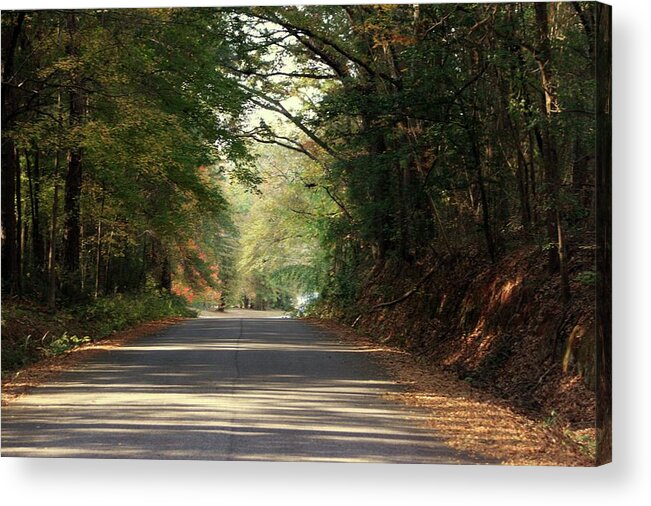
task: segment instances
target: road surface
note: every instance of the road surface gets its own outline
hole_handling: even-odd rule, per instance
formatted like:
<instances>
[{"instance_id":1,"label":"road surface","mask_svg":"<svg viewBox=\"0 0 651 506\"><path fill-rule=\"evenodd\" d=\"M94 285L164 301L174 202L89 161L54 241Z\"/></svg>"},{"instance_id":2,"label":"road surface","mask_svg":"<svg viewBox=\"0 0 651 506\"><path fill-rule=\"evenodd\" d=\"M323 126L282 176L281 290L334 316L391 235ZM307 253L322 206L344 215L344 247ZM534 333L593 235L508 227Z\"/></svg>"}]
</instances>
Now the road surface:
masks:
<instances>
[{"instance_id":1,"label":"road surface","mask_svg":"<svg viewBox=\"0 0 651 506\"><path fill-rule=\"evenodd\" d=\"M2 456L170 459L427 463L477 463L473 458L450 449L425 426L426 414L388 399L383 394L402 390L370 358L368 352L340 342L325 331L298 320L253 318L201 318L184 322L154 336L140 338L122 347L92 357L50 383L41 386L2 409Z\"/></svg>"}]
</instances>

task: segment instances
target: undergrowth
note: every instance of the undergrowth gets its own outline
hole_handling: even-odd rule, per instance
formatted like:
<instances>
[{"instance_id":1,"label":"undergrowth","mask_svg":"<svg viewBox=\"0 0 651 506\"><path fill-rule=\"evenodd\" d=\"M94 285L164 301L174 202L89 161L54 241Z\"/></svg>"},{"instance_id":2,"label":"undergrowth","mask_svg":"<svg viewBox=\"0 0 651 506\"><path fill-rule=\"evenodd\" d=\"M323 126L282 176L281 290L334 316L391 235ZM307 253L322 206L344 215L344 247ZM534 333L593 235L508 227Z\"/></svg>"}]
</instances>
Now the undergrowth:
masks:
<instances>
[{"instance_id":1,"label":"undergrowth","mask_svg":"<svg viewBox=\"0 0 651 506\"><path fill-rule=\"evenodd\" d=\"M130 294L120 294L98 298L84 305L60 309L55 312L49 311L45 308L27 302L11 300L4 300L2 306L2 341L1 368L3 377L45 357L58 355L86 343L102 339L113 333L144 322L162 319L169 317L194 317L197 313L187 308L185 299L175 295L163 292L153 291Z\"/></svg>"}]
</instances>

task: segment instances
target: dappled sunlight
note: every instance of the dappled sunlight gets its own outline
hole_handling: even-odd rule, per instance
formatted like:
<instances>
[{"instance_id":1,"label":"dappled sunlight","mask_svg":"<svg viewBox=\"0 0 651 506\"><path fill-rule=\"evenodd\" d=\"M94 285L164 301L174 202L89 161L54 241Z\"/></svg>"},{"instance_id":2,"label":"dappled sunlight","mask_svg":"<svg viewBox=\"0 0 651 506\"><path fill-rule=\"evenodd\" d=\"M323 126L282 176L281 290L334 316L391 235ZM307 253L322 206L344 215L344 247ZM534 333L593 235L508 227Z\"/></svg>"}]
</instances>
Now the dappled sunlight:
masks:
<instances>
[{"instance_id":1,"label":"dappled sunlight","mask_svg":"<svg viewBox=\"0 0 651 506\"><path fill-rule=\"evenodd\" d=\"M518 275L515 279L507 280L502 286L499 291L498 299L500 304L504 305L508 303L511 299L513 295L517 288L521 285L522 281L522 275Z\"/></svg>"},{"instance_id":2,"label":"dappled sunlight","mask_svg":"<svg viewBox=\"0 0 651 506\"><path fill-rule=\"evenodd\" d=\"M429 426L444 434L448 443L457 448L479 448L491 455L500 454L505 464L519 464L556 465L556 456L553 452L547 453L558 441L542 434L541 429L532 422L526 424L527 430L523 430L522 417L501 406L476 400L470 392L466 395L459 391L449 390L449 394L433 394L425 393L399 394L393 398L402 400L410 405L429 408L430 412Z\"/></svg>"},{"instance_id":3,"label":"dappled sunlight","mask_svg":"<svg viewBox=\"0 0 651 506\"><path fill-rule=\"evenodd\" d=\"M237 344L237 340L233 340L212 344L207 344L190 347L179 345L171 345L148 347L134 347L128 349L131 351L164 351L168 352L189 351L203 350L226 351L235 351L238 349ZM300 344L289 344L285 343L283 346L283 351L319 351L331 353L367 353L381 350L353 349L340 349L322 348ZM248 350L261 351L278 349L278 344L260 341L261 342L250 342L246 345Z\"/></svg>"},{"instance_id":4,"label":"dappled sunlight","mask_svg":"<svg viewBox=\"0 0 651 506\"><path fill-rule=\"evenodd\" d=\"M500 337L504 335L502 327L508 324L517 312L518 305L514 303L514 298L521 295L524 279L521 273L505 280L496 280L490 285L490 289L486 291L482 307L475 307L476 304L471 297L467 297L464 303L466 314L472 314L475 310L474 321L469 320L472 330L458 336L459 345L452 348L440 362L447 366L453 366L461 363L471 369L479 368L489 358L500 341Z\"/></svg>"},{"instance_id":5,"label":"dappled sunlight","mask_svg":"<svg viewBox=\"0 0 651 506\"><path fill-rule=\"evenodd\" d=\"M362 356L372 352L347 345L315 332L307 339L305 324L287 321L271 324L246 320L244 330L223 319L221 324L203 326L187 321L180 336L172 333L128 345L93 360L66 374L59 382L43 386L8 410L3 421L3 455L233 460L446 463L477 462L482 461L449 449L426 428L426 413L417 409L408 409L381 395L388 392L398 395L403 387L383 376L376 367Z\"/></svg>"},{"instance_id":6,"label":"dappled sunlight","mask_svg":"<svg viewBox=\"0 0 651 506\"><path fill-rule=\"evenodd\" d=\"M513 410L506 402L474 387L467 381L460 381L455 372L437 367L419 360L414 355L391 353L391 348L387 345L384 351L372 355L405 390L387 390L386 398L425 411L428 426L452 448L475 455L484 462L493 462L511 465L586 465L588 460L576 454L576 449L564 444L564 436L561 432ZM362 338L352 330L339 325L335 328L346 341L368 347L373 346L373 342L368 338Z\"/></svg>"}]
</instances>

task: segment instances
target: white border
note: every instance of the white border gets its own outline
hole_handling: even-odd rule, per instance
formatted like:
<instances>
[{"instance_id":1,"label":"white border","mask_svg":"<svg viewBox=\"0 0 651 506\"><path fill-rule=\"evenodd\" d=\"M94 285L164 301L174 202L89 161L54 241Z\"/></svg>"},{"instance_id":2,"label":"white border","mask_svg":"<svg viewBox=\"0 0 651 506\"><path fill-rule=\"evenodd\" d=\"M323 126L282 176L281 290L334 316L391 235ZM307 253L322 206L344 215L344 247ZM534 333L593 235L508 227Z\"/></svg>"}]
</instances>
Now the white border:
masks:
<instances>
[{"instance_id":1,"label":"white border","mask_svg":"<svg viewBox=\"0 0 651 506\"><path fill-rule=\"evenodd\" d=\"M321 505L343 504L372 505L433 504L532 505L651 504L651 433L649 365L651 358L650 284L651 245L649 241L651 189L650 95L649 54L651 47L650 2L639 0L611 0L614 10L614 207L614 255L613 276L614 298L614 464L596 469L366 465L296 464L54 459L0 459L0 498L7 504L72 505L190 504ZM245 1L114 1L75 1L12 0L0 2L1 9L70 7L203 6L252 4ZM271 5L283 2L257 2Z\"/></svg>"}]
</instances>

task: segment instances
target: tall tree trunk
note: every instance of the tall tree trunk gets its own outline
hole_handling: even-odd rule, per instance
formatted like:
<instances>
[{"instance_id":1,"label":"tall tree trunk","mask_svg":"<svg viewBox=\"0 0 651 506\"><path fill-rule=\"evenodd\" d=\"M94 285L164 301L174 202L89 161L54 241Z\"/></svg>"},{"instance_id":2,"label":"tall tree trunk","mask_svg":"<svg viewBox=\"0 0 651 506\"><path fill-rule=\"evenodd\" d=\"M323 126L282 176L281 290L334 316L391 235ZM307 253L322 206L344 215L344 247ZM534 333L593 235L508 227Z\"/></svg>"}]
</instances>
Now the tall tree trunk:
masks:
<instances>
[{"instance_id":1,"label":"tall tree trunk","mask_svg":"<svg viewBox=\"0 0 651 506\"><path fill-rule=\"evenodd\" d=\"M588 190L593 186L589 171L591 165L591 155L587 153L581 142L579 133L577 132L574 145L574 154L572 164L572 187L574 194L585 210L590 210L592 206L592 192Z\"/></svg>"},{"instance_id":2,"label":"tall tree trunk","mask_svg":"<svg viewBox=\"0 0 651 506\"><path fill-rule=\"evenodd\" d=\"M41 228L40 213L40 158L38 149L34 151L33 164L28 150L25 151L26 171L28 182L28 186L30 205L30 212L32 225L31 230L32 263L34 272L38 273L42 273L44 268L44 246Z\"/></svg>"},{"instance_id":3,"label":"tall tree trunk","mask_svg":"<svg viewBox=\"0 0 651 506\"><path fill-rule=\"evenodd\" d=\"M561 292L564 302L568 302L570 294L566 263L566 252L559 250L566 247L558 241L563 235L559 196L561 185L559 161L556 141L551 129L551 123L555 99L554 82L551 66L551 44L549 36L548 6L545 2L534 4L538 34L538 47L536 53L536 59L539 68L542 88L541 101L541 107L546 119L539 133L545 180L546 220L549 244L548 264L551 271L560 273L561 279Z\"/></svg>"},{"instance_id":4,"label":"tall tree trunk","mask_svg":"<svg viewBox=\"0 0 651 506\"><path fill-rule=\"evenodd\" d=\"M56 260L57 248L57 235L59 204L59 177L61 161L62 121L62 93L59 89L57 100L57 116L58 120L57 145L54 162L54 169L53 174L54 188L49 238L48 259L48 306L53 310L56 305L57 283Z\"/></svg>"},{"instance_id":5,"label":"tall tree trunk","mask_svg":"<svg viewBox=\"0 0 651 506\"><path fill-rule=\"evenodd\" d=\"M16 149L16 164L15 168L16 174L15 190L16 206L16 230L17 234L16 247L16 279L15 286L17 294L22 292L23 272L22 266L23 244L24 237L23 230L23 217L22 202L21 179L21 174L20 157Z\"/></svg>"},{"instance_id":6,"label":"tall tree trunk","mask_svg":"<svg viewBox=\"0 0 651 506\"><path fill-rule=\"evenodd\" d=\"M374 209L373 217L372 221L373 225L373 238L375 242L375 258L376 266L380 267L387 258L387 254L391 248L391 240L389 236L389 231L394 224L391 218L391 213L386 204L390 197L391 185L391 180L390 176L391 168L388 170L380 170L386 168L375 157L379 157L387 151L385 138L382 132L373 133L369 142L369 155L372 161L378 163L378 167L372 178L372 183L369 190L376 205ZM370 131L373 127L369 119L364 117L363 122L363 131Z\"/></svg>"},{"instance_id":7,"label":"tall tree trunk","mask_svg":"<svg viewBox=\"0 0 651 506\"><path fill-rule=\"evenodd\" d=\"M160 284L160 288L169 292L171 291L172 287L172 279L171 264L168 253L165 253L162 260L161 271Z\"/></svg>"},{"instance_id":8,"label":"tall tree trunk","mask_svg":"<svg viewBox=\"0 0 651 506\"><path fill-rule=\"evenodd\" d=\"M58 150L55 155L54 178L54 189L52 207L52 211L50 227L50 232L48 258L48 306L53 310L56 305L57 280L56 269L56 235L58 223L59 195L59 184L58 180L60 161L60 154Z\"/></svg>"},{"instance_id":9,"label":"tall tree trunk","mask_svg":"<svg viewBox=\"0 0 651 506\"><path fill-rule=\"evenodd\" d=\"M513 120L509 111L507 100L511 92L500 75L500 99L499 104L504 121L513 139L513 147L516 151L517 159L515 174L518 188L520 213L520 218L523 228L528 231L531 224L531 213L529 195L529 185L527 161L523 152L521 131L518 122ZM508 156L505 152L504 156Z\"/></svg>"},{"instance_id":10,"label":"tall tree trunk","mask_svg":"<svg viewBox=\"0 0 651 506\"><path fill-rule=\"evenodd\" d=\"M29 270L30 262L31 262L29 250L28 245L30 230L30 219L24 219L23 222L21 236L21 252L22 257L20 269L21 269L21 291L25 290L24 289L24 285L26 274ZM24 212L24 216L27 215L27 210L25 207ZM26 208L26 202L25 205Z\"/></svg>"},{"instance_id":11,"label":"tall tree trunk","mask_svg":"<svg viewBox=\"0 0 651 506\"><path fill-rule=\"evenodd\" d=\"M484 235L488 254L491 262L495 262L496 258L496 254L495 245L490 222L490 214L488 204L488 199L483 174L482 159L475 132L471 129L469 133L472 137L471 141L472 145L472 154L477 176L477 181L482 211L482 228Z\"/></svg>"},{"instance_id":12,"label":"tall tree trunk","mask_svg":"<svg viewBox=\"0 0 651 506\"><path fill-rule=\"evenodd\" d=\"M612 129L611 110L612 88L611 59L612 43L611 6L599 3L596 6L598 34L596 44L597 91L596 194L597 225L596 234L597 242L596 257L597 279L596 289L597 299L596 324L597 417L597 464L610 463L612 456L612 295L611 290L612 260L611 248L612 220L611 200L612 196Z\"/></svg>"},{"instance_id":13,"label":"tall tree trunk","mask_svg":"<svg viewBox=\"0 0 651 506\"><path fill-rule=\"evenodd\" d=\"M517 174L518 188L520 199L520 205L521 223L525 230L528 231L531 225L531 211L529 195L528 167L523 153L518 145L517 164Z\"/></svg>"},{"instance_id":14,"label":"tall tree trunk","mask_svg":"<svg viewBox=\"0 0 651 506\"><path fill-rule=\"evenodd\" d=\"M2 274L3 288L7 288L9 295L17 292L18 272L17 227L15 196L15 186L17 166L17 157L14 143L12 139L5 135L5 127L2 131L2 168L1 172L2 212Z\"/></svg>"},{"instance_id":15,"label":"tall tree trunk","mask_svg":"<svg viewBox=\"0 0 651 506\"><path fill-rule=\"evenodd\" d=\"M528 137L528 155L529 175L530 189L532 197L535 199L537 195L537 186L535 156L535 151L533 138L534 136L530 130ZM532 219L533 223L537 223L537 217L535 211L532 211Z\"/></svg>"},{"instance_id":16,"label":"tall tree trunk","mask_svg":"<svg viewBox=\"0 0 651 506\"><path fill-rule=\"evenodd\" d=\"M24 12L15 13L5 12L2 19L13 18L11 26L2 29L2 60L1 93L2 97L1 132L1 199L2 243L1 250L2 272L2 285L11 294L16 293L20 277L19 270L18 236L16 210L16 179L18 172L18 157L15 144L10 130L13 125L17 108L16 98L13 84L15 55L25 16Z\"/></svg>"},{"instance_id":17,"label":"tall tree trunk","mask_svg":"<svg viewBox=\"0 0 651 506\"><path fill-rule=\"evenodd\" d=\"M94 297L96 298L98 297L100 289L101 268L102 250L102 230L103 216L105 201L104 197L102 194L100 210L100 214L98 220L96 240L95 276Z\"/></svg>"},{"instance_id":18,"label":"tall tree trunk","mask_svg":"<svg viewBox=\"0 0 651 506\"><path fill-rule=\"evenodd\" d=\"M559 210L557 209L556 213L557 229L557 239L561 282L561 298L564 305L568 304L571 296L569 284L569 279L566 266L567 264L567 253L566 241Z\"/></svg>"},{"instance_id":19,"label":"tall tree trunk","mask_svg":"<svg viewBox=\"0 0 651 506\"><path fill-rule=\"evenodd\" d=\"M66 283L70 284L69 289L74 290L79 287L80 278L79 271L80 266L81 232L80 202L82 187L82 149L78 146L73 146L68 153L66 182L65 180L64 223L64 265L67 275ZM69 127L74 131L82 125L84 110L84 97L80 87L80 77L76 68L70 72L69 112ZM66 53L75 63L79 56L78 23L76 13L68 13L67 18L67 24L69 40L66 46Z\"/></svg>"},{"instance_id":20,"label":"tall tree trunk","mask_svg":"<svg viewBox=\"0 0 651 506\"><path fill-rule=\"evenodd\" d=\"M143 236L142 252L141 257L141 268L139 278L139 288L143 290L146 286L147 275L148 261L148 246L147 235L146 232Z\"/></svg>"},{"instance_id":21,"label":"tall tree trunk","mask_svg":"<svg viewBox=\"0 0 651 506\"><path fill-rule=\"evenodd\" d=\"M109 293L111 286L112 280L111 273L111 269L112 251L113 245L114 231L112 228L108 236L108 242L107 251L105 256L104 279L104 293Z\"/></svg>"}]
</instances>

